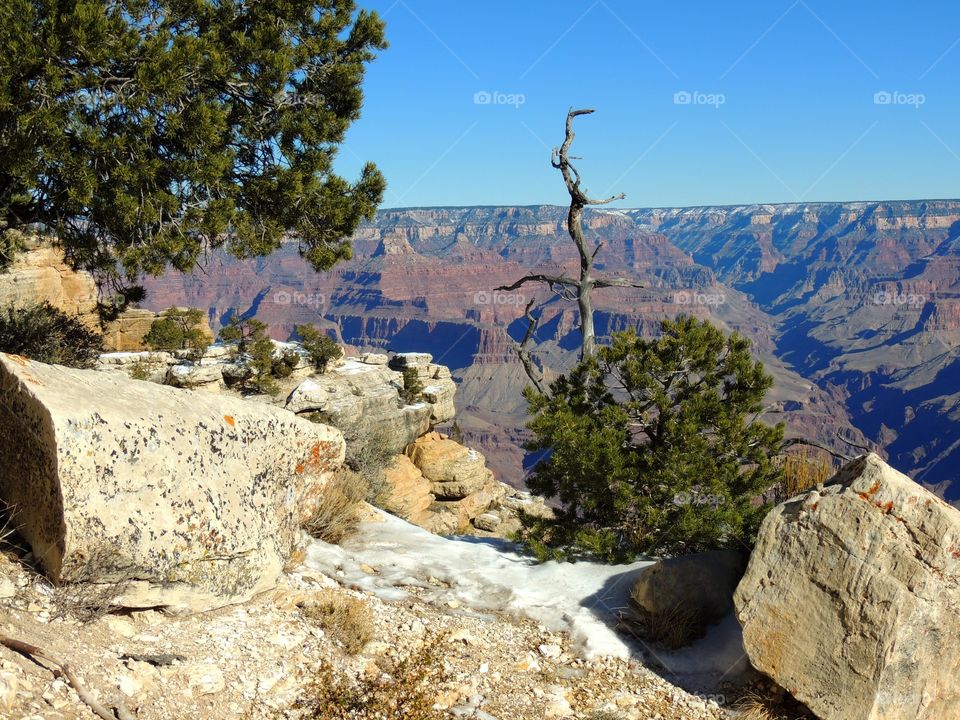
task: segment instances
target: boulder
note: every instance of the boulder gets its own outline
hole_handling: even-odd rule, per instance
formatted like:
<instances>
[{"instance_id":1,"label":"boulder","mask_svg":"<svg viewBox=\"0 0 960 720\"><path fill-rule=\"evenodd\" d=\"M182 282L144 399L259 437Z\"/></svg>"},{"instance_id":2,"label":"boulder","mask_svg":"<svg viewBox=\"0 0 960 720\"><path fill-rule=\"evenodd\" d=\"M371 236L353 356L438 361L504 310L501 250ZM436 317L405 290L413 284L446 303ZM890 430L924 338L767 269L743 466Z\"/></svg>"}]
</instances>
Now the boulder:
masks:
<instances>
[{"instance_id":1,"label":"boulder","mask_svg":"<svg viewBox=\"0 0 960 720\"><path fill-rule=\"evenodd\" d=\"M113 320L103 326L104 346L107 350L115 352L137 352L145 349L144 339L149 332L153 322L163 316L166 311L156 312L147 309L135 308L128 308L122 312ZM212 343L214 336L205 313L200 324L200 329Z\"/></svg>"},{"instance_id":2,"label":"boulder","mask_svg":"<svg viewBox=\"0 0 960 720\"><path fill-rule=\"evenodd\" d=\"M429 482L406 455L397 455L392 463L385 471L386 484L389 489L387 496L382 500L384 509L415 524L420 525L428 519L428 509L434 500Z\"/></svg>"},{"instance_id":3,"label":"boulder","mask_svg":"<svg viewBox=\"0 0 960 720\"><path fill-rule=\"evenodd\" d=\"M401 371L406 368L413 367L426 366L432 362L432 355L425 353L407 352L409 353L399 353L394 355L389 362L390 367Z\"/></svg>"},{"instance_id":4,"label":"boulder","mask_svg":"<svg viewBox=\"0 0 960 720\"><path fill-rule=\"evenodd\" d=\"M314 508L323 487L344 459L344 442L340 432L266 405L131 380L116 374L47 365L0 353L0 498L14 508L16 524L54 583L88 580L117 584L117 603L130 607L166 606L176 610L202 610L242 601L272 586L301 536L300 523Z\"/></svg>"},{"instance_id":5,"label":"boulder","mask_svg":"<svg viewBox=\"0 0 960 720\"><path fill-rule=\"evenodd\" d=\"M365 364L378 365L388 365L388 356L385 354L369 353L365 353L361 356L360 361Z\"/></svg>"},{"instance_id":6,"label":"boulder","mask_svg":"<svg viewBox=\"0 0 960 720\"><path fill-rule=\"evenodd\" d=\"M15 255L14 259L6 270L0 270L0 307L31 305L46 302L70 315L79 315L88 326L93 327L98 324L96 283L89 273L75 270L65 261L63 251L32 238L26 240L27 249Z\"/></svg>"},{"instance_id":7,"label":"boulder","mask_svg":"<svg viewBox=\"0 0 960 720\"><path fill-rule=\"evenodd\" d=\"M777 506L763 521L756 546L734 598L743 629L744 646L754 667L771 677L823 720L956 720L960 714L960 512L869 453L845 466L821 491L811 491Z\"/></svg>"},{"instance_id":8,"label":"boulder","mask_svg":"<svg viewBox=\"0 0 960 720\"><path fill-rule=\"evenodd\" d=\"M223 374L220 365L204 365L188 362L169 367L165 379L166 384L180 388L202 389L208 391L219 391L223 386Z\"/></svg>"},{"instance_id":9,"label":"boulder","mask_svg":"<svg viewBox=\"0 0 960 720\"><path fill-rule=\"evenodd\" d=\"M316 413L330 424L340 429L351 439L379 436L389 452L399 453L416 438L430 429L431 406L427 404L404 405L400 399L399 388L403 385L400 374L383 365L369 364L351 359L332 370L304 381L287 398L285 408L295 413Z\"/></svg>"},{"instance_id":10,"label":"boulder","mask_svg":"<svg viewBox=\"0 0 960 720\"><path fill-rule=\"evenodd\" d=\"M485 482L480 488L464 498L457 500L438 500L431 506L430 510L440 516L452 515L455 519L455 531L462 533L467 532L471 526L471 521L499 503L506 494L508 490L506 486L495 479L492 472L487 471Z\"/></svg>"},{"instance_id":11,"label":"boulder","mask_svg":"<svg viewBox=\"0 0 960 720\"><path fill-rule=\"evenodd\" d=\"M431 490L439 499L452 500L462 499L484 487L493 475L486 467L484 456L475 450L464 446L434 431L421 437L407 448L406 453L423 474L432 484Z\"/></svg>"},{"instance_id":12,"label":"boulder","mask_svg":"<svg viewBox=\"0 0 960 720\"><path fill-rule=\"evenodd\" d=\"M454 399L456 392L456 384L452 379L450 370L445 366L433 363L431 355L426 353L402 353L394 356L389 362L390 367L400 372L409 369L416 371L418 378L423 385L422 393L424 398L431 406L431 423L435 425L453 420L456 414Z\"/></svg>"},{"instance_id":13,"label":"boulder","mask_svg":"<svg viewBox=\"0 0 960 720\"><path fill-rule=\"evenodd\" d=\"M734 592L744 572L746 561L744 554L736 551L722 550L694 554L659 560L644 569L636 581L631 592L631 598L639 611L651 616L671 614L679 610L692 615L701 627L719 620L734 611L733 598Z\"/></svg>"}]
</instances>

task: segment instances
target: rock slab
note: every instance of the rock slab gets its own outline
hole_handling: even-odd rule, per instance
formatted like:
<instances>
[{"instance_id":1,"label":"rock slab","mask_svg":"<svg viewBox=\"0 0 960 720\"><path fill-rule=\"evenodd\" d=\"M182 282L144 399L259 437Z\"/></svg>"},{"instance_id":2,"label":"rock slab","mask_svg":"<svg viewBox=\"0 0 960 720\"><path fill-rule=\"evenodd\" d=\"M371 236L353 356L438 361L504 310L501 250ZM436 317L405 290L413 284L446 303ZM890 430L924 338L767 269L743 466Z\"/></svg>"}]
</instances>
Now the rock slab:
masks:
<instances>
[{"instance_id":1,"label":"rock slab","mask_svg":"<svg viewBox=\"0 0 960 720\"><path fill-rule=\"evenodd\" d=\"M131 607L166 606L175 610L202 610L242 601L273 585L300 537L300 524L345 456L342 433L263 404L134 381L115 374L45 365L16 356L0 355L0 498L14 508L15 522L54 583L85 580L118 585L118 603Z\"/></svg>"},{"instance_id":2,"label":"rock slab","mask_svg":"<svg viewBox=\"0 0 960 720\"><path fill-rule=\"evenodd\" d=\"M848 463L821 492L812 491L777 506L764 520L745 575L735 594L735 606L743 628L744 644L753 666L774 679L823 720L956 720L960 714L960 512L892 468L872 453Z\"/></svg>"}]
</instances>

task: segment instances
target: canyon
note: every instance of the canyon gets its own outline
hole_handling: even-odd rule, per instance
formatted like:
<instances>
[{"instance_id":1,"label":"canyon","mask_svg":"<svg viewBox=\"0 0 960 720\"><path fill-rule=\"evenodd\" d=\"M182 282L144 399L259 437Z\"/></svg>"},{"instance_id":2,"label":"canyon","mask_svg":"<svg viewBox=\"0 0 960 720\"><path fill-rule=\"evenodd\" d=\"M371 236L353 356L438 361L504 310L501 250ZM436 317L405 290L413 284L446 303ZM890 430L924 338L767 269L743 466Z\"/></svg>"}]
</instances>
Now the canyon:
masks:
<instances>
[{"instance_id":1,"label":"canyon","mask_svg":"<svg viewBox=\"0 0 960 720\"><path fill-rule=\"evenodd\" d=\"M613 332L633 328L645 335L656 334L661 320L685 312L747 336L777 382L768 397L767 422L785 421L789 435L806 437L848 456L870 447L951 502L960 500L954 467L960 459L960 200L765 205L660 209L592 210L584 218L589 240L604 243L597 256L597 272L643 283L639 289L611 288L595 291L596 325L601 342ZM539 320L534 355L550 371L561 372L575 362L579 343L576 306L545 289L528 285L513 293L493 290L532 272L575 273L578 259L566 233L566 207L544 205L523 207L411 208L381 210L353 238L353 258L328 273L314 274L291 241L270 257L240 260L215 251L193 274L172 273L146 280L146 309L158 310L175 305L205 308L214 331L234 313L251 314L268 323L273 337L287 340L298 323L313 322L356 351L428 352L452 369L457 385L457 423L466 443L481 450L499 479L520 488L535 459L524 452L526 406L521 393L528 381L514 351L527 326L523 309L533 299Z\"/></svg>"}]
</instances>

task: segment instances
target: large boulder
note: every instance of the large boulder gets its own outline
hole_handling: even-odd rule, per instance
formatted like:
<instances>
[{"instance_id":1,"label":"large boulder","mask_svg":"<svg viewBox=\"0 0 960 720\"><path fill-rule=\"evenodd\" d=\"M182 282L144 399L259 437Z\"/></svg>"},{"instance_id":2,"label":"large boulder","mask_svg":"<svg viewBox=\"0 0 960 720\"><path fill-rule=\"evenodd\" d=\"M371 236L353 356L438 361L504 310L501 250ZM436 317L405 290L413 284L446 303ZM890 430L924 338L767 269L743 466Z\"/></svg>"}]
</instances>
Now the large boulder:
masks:
<instances>
[{"instance_id":1,"label":"large boulder","mask_svg":"<svg viewBox=\"0 0 960 720\"><path fill-rule=\"evenodd\" d=\"M490 482L493 474L486 467L484 456L474 449L468 448L439 433L433 432L421 437L407 448L406 454L432 484L431 491L441 500L456 500L464 498L478 491Z\"/></svg>"},{"instance_id":2,"label":"large boulder","mask_svg":"<svg viewBox=\"0 0 960 720\"><path fill-rule=\"evenodd\" d=\"M411 442L430 429L431 411L429 404L406 405L400 400L399 390L402 386L402 376L384 365L364 363L354 359L350 359L325 373L303 381L288 397L285 407L293 413L316 414L326 422L342 430L350 440L364 440L377 436L388 452L399 453Z\"/></svg>"},{"instance_id":3,"label":"large boulder","mask_svg":"<svg viewBox=\"0 0 960 720\"><path fill-rule=\"evenodd\" d=\"M746 561L745 554L727 549L658 560L643 570L631 590L631 599L640 611L651 616L667 616L680 610L691 614L702 625L716 622L734 610L733 599L734 592L744 572Z\"/></svg>"},{"instance_id":4,"label":"large boulder","mask_svg":"<svg viewBox=\"0 0 960 720\"><path fill-rule=\"evenodd\" d=\"M753 665L779 683L823 720L953 720L960 716L960 512L892 468L872 453L847 464L821 491L811 491L776 507L763 521L755 550L735 595L737 613L743 627L744 645Z\"/></svg>"},{"instance_id":5,"label":"large boulder","mask_svg":"<svg viewBox=\"0 0 960 720\"><path fill-rule=\"evenodd\" d=\"M259 403L134 381L117 374L46 365L0 353L0 498L14 509L15 523L54 583L84 580L117 584L117 602L129 607L166 606L180 610L202 610L244 600L272 586L301 536L300 523L315 506L325 484L344 459L344 443L341 432Z\"/></svg>"},{"instance_id":6,"label":"large boulder","mask_svg":"<svg viewBox=\"0 0 960 720\"><path fill-rule=\"evenodd\" d=\"M434 501L430 483L406 455L396 455L385 473L387 491L383 501L384 509L413 523L421 526L430 519L429 508Z\"/></svg>"},{"instance_id":7,"label":"large boulder","mask_svg":"<svg viewBox=\"0 0 960 720\"><path fill-rule=\"evenodd\" d=\"M75 270L67 263L62 250L33 238L26 238L26 250L16 254L9 267L0 271L0 307L31 305L46 302L70 315L79 315L86 324L92 327L98 323L96 282L89 273Z\"/></svg>"}]
</instances>

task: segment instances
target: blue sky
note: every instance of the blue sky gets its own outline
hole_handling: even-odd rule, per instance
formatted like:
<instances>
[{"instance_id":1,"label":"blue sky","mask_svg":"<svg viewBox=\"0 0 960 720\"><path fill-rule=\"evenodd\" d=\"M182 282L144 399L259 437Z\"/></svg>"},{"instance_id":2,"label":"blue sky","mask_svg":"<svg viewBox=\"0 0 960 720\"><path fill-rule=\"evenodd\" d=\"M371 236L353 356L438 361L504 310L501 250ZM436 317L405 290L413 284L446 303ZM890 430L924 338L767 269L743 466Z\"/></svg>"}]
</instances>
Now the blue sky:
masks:
<instances>
[{"instance_id":1,"label":"blue sky","mask_svg":"<svg viewBox=\"0 0 960 720\"><path fill-rule=\"evenodd\" d=\"M594 196L626 192L624 207L960 197L960 3L841 0L648 1L644 0L358 0L385 17L390 46L368 70L364 116L350 130L337 168L352 178L367 159L376 161L390 183L383 206L565 204L567 198L558 173L549 166L550 148L562 141L564 116L569 106L596 108L595 115L578 120L576 150L586 185Z\"/></svg>"}]
</instances>

